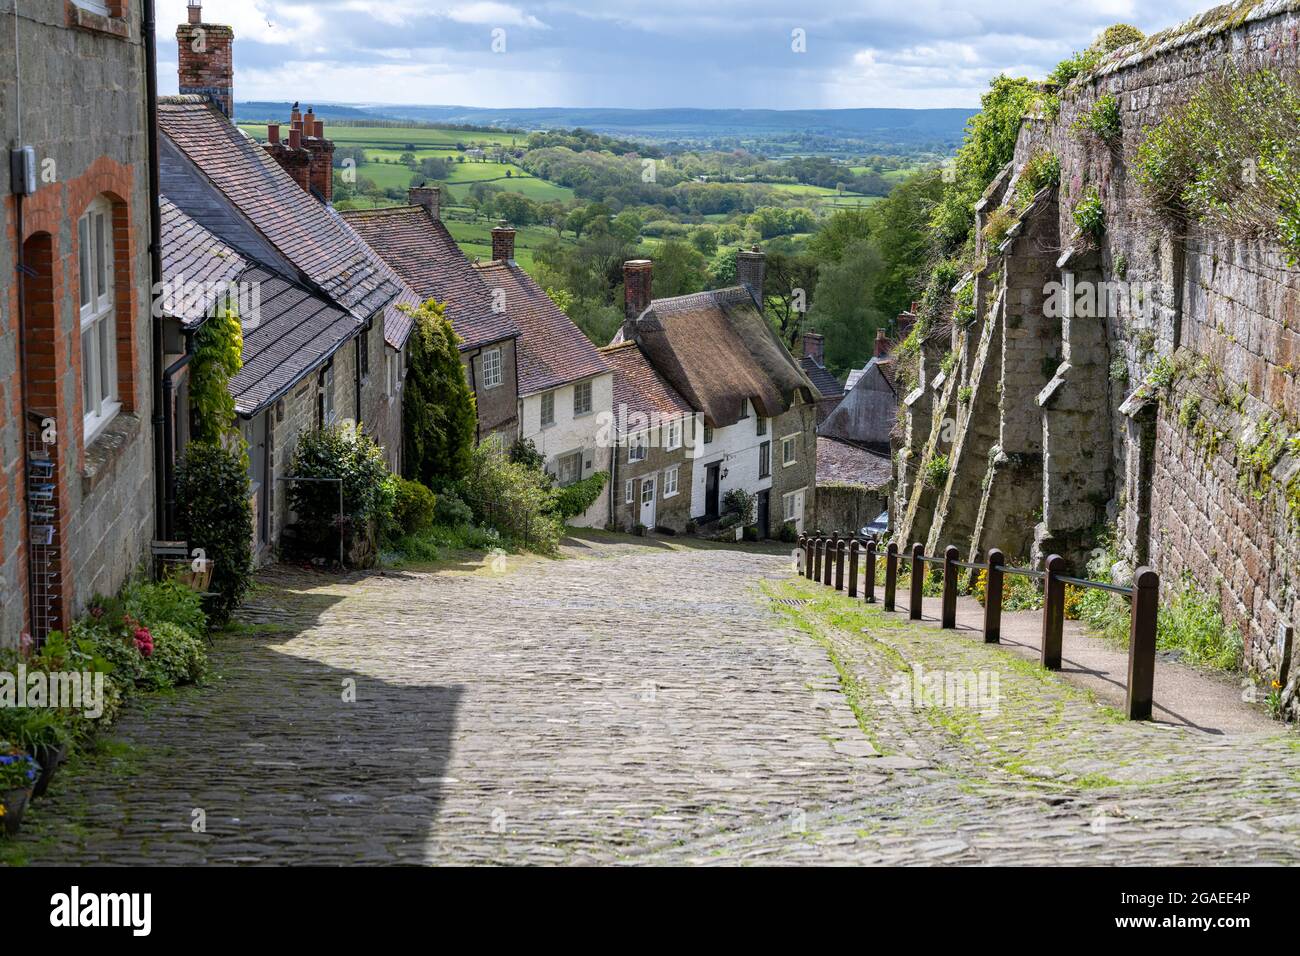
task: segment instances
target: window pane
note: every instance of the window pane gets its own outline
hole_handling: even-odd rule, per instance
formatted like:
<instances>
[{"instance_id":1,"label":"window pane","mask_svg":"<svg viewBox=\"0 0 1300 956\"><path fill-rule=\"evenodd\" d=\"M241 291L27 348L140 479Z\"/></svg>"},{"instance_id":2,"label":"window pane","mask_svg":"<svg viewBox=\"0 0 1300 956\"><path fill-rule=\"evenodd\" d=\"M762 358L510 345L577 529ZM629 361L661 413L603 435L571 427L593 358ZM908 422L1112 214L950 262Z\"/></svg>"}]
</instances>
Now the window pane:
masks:
<instances>
[{"instance_id":1,"label":"window pane","mask_svg":"<svg viewBox=\"0 0 1300 956\"><path fill-rule=\"evenodd\" d=\"M108 271L108 262L111 252L105 227L105 216L98 213L95 217L95 228L96 274L97 278L96 289L96 298L101 298L106 295L109 290Z\"/></svg>"},{"instance_id":2,"label":"window pane","mask_svg":"<svg viewBox=\"0 0 1300 956\"><path fill-rule=\"evenodd\" d=\"M114 324L111 316L101 319L97 324L99 335L100 387L100 398L105 401L112 401L115 396L115 385L114 362L115 357Z\"/></svg>"},{"instance_id":3,"label":"window pane","mask_svg":"<svg viewBox=\"0 0 1300 956\"><path fill-rule=\"evenodd\" d=\"M95 381L98 363L95 355L96 341L96 331L93 326L84 330L81 337L82 355L83 389L83 397L84 415L98 414L97 389Z\"/></svg>"},{"instance_id":4,"label":"window pane","mask_svg":"<svg viewBox=\"0 0 1300 956\"><path fill-rule=\"evenodd\" d=\"M90 236L89 222L87 218L82 218L79 222L78 228L79 234L79 266L80 304L84 308L90 305L92 300L91 287L91 251L89 246Z\"/></svg>"}]
</instances>

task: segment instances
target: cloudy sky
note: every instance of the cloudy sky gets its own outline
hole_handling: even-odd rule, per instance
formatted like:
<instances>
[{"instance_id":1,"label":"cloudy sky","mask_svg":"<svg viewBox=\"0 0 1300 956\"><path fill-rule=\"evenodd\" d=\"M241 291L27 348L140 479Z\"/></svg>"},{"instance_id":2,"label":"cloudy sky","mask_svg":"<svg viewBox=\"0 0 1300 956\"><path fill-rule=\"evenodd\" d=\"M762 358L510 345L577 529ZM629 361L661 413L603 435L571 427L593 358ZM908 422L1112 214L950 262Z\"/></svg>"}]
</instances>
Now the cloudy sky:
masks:
<instances>
[{"instance_id":1,"label":"cloudy sky","mask_svg":"<svg viewBox=\"0 0 1300 956\"><path fill-rule=\"evenodd\" d=\"M1113 22L1130 22L1151 33L1212 5L1214 0L860 0L518 0L509 3L492 0L204 0L204 21L235 27L236 99L478 106L839 108L875 106L970 107L998 71L1038 77ZM184 21L186 0L158 0L160 90L175 92L176 48L171 25ZM805 52L795 52L795 31L803 31Z\"/></svg>"}]
</instances>

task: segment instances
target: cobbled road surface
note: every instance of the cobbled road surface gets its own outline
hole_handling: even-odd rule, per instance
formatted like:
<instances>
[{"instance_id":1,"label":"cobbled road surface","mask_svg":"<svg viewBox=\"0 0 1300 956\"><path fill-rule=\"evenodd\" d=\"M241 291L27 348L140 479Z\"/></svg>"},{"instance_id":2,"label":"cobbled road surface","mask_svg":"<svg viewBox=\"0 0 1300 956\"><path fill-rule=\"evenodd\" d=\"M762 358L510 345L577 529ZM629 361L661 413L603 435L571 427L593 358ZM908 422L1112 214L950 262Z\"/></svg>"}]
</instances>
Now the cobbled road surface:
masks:
<instances>
[{"instance_id":1,"label":"cobbled road surface","mask_svg":"<svg viewBox=\"0 0 1300 956\"><path fill-rule=\"evenodd\" d=\"M337 577L281 567L264 573L234 632L215 639L213 680L205 686L137 699L95 751L66 768L0 857L13 863L622 864L655 863L1200 863L1300 861L1300 747L1287 729L1232 736L1121 721L1087 694L998 649L888 617L794 577L782 555L593 535L565 544L565 560L474 558L428 570ZM919 668L998 675L1001 706L900 706L896 694Z\"/></svg>"}]
</instances>

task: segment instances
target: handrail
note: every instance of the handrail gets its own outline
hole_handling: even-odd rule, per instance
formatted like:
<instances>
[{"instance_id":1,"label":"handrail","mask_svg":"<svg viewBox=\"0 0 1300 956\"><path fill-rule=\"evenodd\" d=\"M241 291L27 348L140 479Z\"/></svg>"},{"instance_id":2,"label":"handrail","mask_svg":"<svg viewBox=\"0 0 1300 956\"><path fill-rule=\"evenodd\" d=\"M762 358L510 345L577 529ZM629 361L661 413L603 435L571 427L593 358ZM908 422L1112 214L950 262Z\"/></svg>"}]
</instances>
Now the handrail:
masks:
<instances>
[{"instance_id":1,"label":"handrail","mask_svg":"<svg viewBox=\"0 0 1300 956\"><path fill-rule=\"evenodd\" d=\"M1043 581L1043 620L1040 662L1048 670L1061 670L1063 634L1067 585L1100 590L1130 598L1130 630L1128 676L1126 687L1128 717L1134 721L1152 718L1159 575L1146 566L1137 570L1130 587L1065 575L1066 560L1053 554L1044 561L1044 570L1005 566L1003 553L997 548L989 549L986 562L959 561L957 548L949 544L942 556L924 554L920 542L901 553L896 542L889 542L883 550L885 561L884 611L893 612L901 562L910 562L914 570L910 583L909 618L921 620L925 576L919 573L921 564L940 564L944 567L940 626L945 629L955 628L959 569L987 571L983 629L985 643L999 643L1004 575L1013 574ZM844 592L845 559L848 555L848 596L856 599L860 550L865 550L865 602L875 603L875 563L882 553L879 541L869 537L864 548L856 535L820 534L799 536L801 572L809 578Z\"/></svg>"}]
</instances>

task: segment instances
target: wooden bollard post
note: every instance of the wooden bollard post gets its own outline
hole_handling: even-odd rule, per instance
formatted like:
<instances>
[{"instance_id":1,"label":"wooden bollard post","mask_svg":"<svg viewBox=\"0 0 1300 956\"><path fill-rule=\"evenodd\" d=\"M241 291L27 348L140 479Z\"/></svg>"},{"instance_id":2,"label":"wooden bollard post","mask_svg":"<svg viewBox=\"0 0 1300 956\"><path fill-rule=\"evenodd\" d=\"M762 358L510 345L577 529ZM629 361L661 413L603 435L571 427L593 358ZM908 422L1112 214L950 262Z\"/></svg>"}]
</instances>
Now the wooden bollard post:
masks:
<instances>
[{"instance_id":1,"label":"wooden bollard post","mask_svg":"<svg viewBox=\"0 0 1300 956\"><path fill-rule=\"evenodd\" d=\"M805 578L811 578L813 558L813 539L811 535L805 535L804 540L804 561L802 573Z\"/></svg>"},{"instance_id":2,"label":"wooden bollard post","mask_svg":"<svg viewBox=\"0 0 1300 956\"><path fill-rule=\"evenodd\" d=\"M856 537L850 542L849 549L848 586L847 594L851 598L856 598L858 589L858 573L860 542Z\"/></svg>"},{"instance_id":3,"label":"wooden bollard post","mask_svg":"<svg viewBox=\"0 0 1300 956\"><path fill-rule=\"evenodd\" d=\"M876 583L877 545L876 539L872 538L867 543L864 579L864 598L866 603L875 603L876 599L875 592Z\"/></svg>"},{"instance_id":4,"label":"wooden bollard post","mask_svg":"<svg viewBox=\"0 0 1300 956\"><path fill-rule=\"evenodd\" d=\"M827 539L827 544L824 562L822 583L826 586L832 586L833 582L833 566L838 544L839 536L839 532L834 532L832 537Z\"/></svg>"},{"instance_id":5,"label":"wooden bollard post","mask_svg":"<svg viewBox=\"0 0 1300 956\"><path fill-rule=\"evenodd\" d=\"M842 539L837 542L836 555L835 578L835 586L836 590L842 592L844 589L844 580L845 562L847 547L847 542Z\"/></svg>"},{"instance_id":6,"label":"wooden bollard post","mask_svg":"<svg viewBox=\"0 0 1300 956\"><path fill-rule=\"evenodd\" d=\"M956 563L958 559L958 549L954 546L949 544L944 553L942 606L941 619L941 628L955 628L956 624L957 583L958 571Z\"/></svg>"},{"instance_id":7,"label":"wooden bollard post","mask_svg":"<svg viewBox=\"0 0 1300 956\"><path fill-rule=\"evenodd\" d=\"M994 548L989 550L987 558L988 570L986 576L984 611L984 643L1000 643L1000 629L1003 591L1003 566L1006 560L1000 549Z\"/></svg>"},{"instance_id":8,"label":"wooden bollard post","mask_svg":"<svg viewBox=\"0 0 1300 956\"><path fill-rule=\"evenodd\" d=\"M1129 720L1148 720L1152 718L1154 676L1159 590L1159 575L1148 566L1137 569L1134 578L1131 611L1130 642L1127 688L1127 712Z\"/></svg>"},{"instance_id":9,"label":"wooden bollard post","mask_svg":"<svg viewBox=\"0 0 1300 956\"><path fill-rule=\"evenodd\" d=\"M898 556L897 544L891 541L886 548L886 564L884 606L885 611L894 611L896 602L896 595Z\"/></svg>"},{"instance_id":10,"label":"wooden bollard post","mask_svg":"<svg viewBox=\"0 0 1300 956\"><path fill-rule=\"evenodd\" d=\"M920 620L922 616L922 607L925 566L923 559L924 550L922 543L916 542L912 548L909 619Z\"/></svg>"},{"instance_id":11,"label":"wooden bollard post","mask_svg":"<svg viewBox=\"0 0 1300 956\"><path fill-rule=\"evenodd\" d=\"M1059 580L1058 575L1063 574L1067 565L1065 559L1059 555L1050 555L1045 565L1045 573L1042 637L1040 663L1048 670L1059 670L1061 666L1063 633L1065 584Z\"/></svg>"},{"instance_id":12,"label":"wooden bollard post","mask_svg":"<svg viewBox=\"0 0 1300 956\"><path fill-rule=\"evenodd\" d=\"M821 573L821 566L823 553L824 539L819 535L814 542L814 552L811 579L815 581L820 581Z\"/></svg>"}]
</instances>

